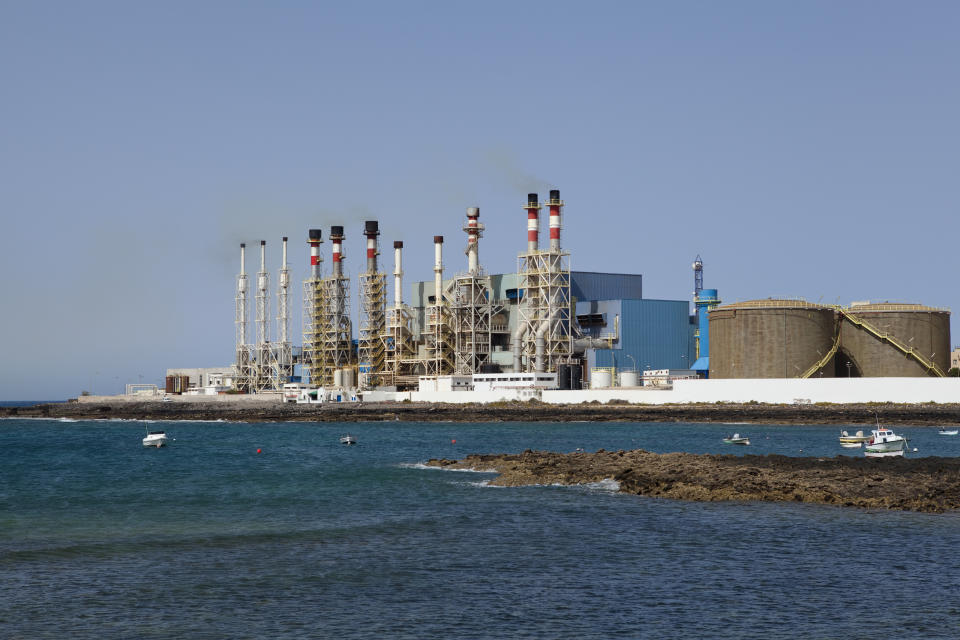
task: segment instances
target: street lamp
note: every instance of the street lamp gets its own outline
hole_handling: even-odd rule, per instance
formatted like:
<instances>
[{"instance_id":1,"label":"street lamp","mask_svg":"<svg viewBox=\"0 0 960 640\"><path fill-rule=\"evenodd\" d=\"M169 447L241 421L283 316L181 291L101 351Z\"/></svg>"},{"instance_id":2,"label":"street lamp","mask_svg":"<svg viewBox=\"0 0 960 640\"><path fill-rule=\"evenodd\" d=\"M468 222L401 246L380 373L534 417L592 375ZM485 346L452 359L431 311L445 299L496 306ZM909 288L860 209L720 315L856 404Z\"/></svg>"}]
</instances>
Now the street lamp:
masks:
<instances>
[{"instance_id":1,"label":"street lamp","mask_svg":"<svg viewBox=\"0 0 960 640\"><path fill-rule=\"evenodd\" d=\"M636 370L637 366L635 360L632 355L628 354L625 354L631 361L633 365L633 369Z\"/></svg>"}]
</instances>

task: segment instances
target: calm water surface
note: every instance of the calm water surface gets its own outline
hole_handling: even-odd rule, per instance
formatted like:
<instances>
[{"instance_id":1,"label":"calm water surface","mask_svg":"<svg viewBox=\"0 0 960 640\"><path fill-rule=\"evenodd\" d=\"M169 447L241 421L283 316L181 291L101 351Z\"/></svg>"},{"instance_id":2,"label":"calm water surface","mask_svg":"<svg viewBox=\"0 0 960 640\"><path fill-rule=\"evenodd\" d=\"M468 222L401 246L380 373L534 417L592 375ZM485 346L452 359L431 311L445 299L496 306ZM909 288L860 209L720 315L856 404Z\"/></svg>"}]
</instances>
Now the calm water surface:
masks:
<instances>
[{"instance_id":1,"label":"calm water surface","mask_svg":"<svg viewBox=\"0 0 960 640\"><path fill-rule=\"evenodd\" d=\"M418 464L430 458L537 449L560 451L610 449L803 455L863 455L837 446L838 427L656 424L248 424L177 422L148 425L177 439L163 450L143 449L144 422L0 420L0 637L9 638L503 638L957 638L960 631L960 516L881 512L811 505L679 502L619 495L606 486L499 488L484 486L489 474L424 469ZM900 428L921 455L960 455L960 437L937 436L935 427ZM723 446L720 437L736 430L752 437L749 449ZM341 447L337 438L347 432L358 436L359 446Z\"/></svg>"}]
</instances>

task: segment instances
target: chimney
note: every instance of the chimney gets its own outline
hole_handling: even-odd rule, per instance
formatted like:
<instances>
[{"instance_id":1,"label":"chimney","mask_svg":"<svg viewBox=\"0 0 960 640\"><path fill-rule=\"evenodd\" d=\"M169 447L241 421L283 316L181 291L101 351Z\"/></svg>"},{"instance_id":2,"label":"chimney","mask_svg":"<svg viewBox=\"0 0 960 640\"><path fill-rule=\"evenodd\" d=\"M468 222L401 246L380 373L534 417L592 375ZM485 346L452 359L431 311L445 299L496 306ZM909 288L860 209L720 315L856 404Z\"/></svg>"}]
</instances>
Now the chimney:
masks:
<instances>
[{"instance_id":1,"label":"chimney","mask_svg":"<svg viewBox=\"0 0 960 640\"><path fill-rule=\"evenodd\" d=\"M343 226L332 226L329 235L332 245L332 276L337 277L342 276L342 260L344 256L342 251L343 231Z\"/></svg>"},{"instance_id":2,"label":"chimney","mask_svg":"<svg viewBox=\"0 0 960 640\"><path fill-rule=\"evenodd\" d=\"M549 208L549 221L550 251L560 251L561 210L564 204L560 197L560 191L555 189L550 191Z\"/></svg>"},{"instance_id":3,"label":"chimney","mask_svg":"<svg viewBox=\"0 0 960 640\"><path fill-rule=\"evenodd\" d=\"M442 258L443 236L434 236L435 254L435 263L434 267L435 281L435 304L440 305L443 297L442 292L443 269Z\"/></svg>"},{"instance_id":4,"label":"chimney","mask_svg":"<svg viewBox=\"0 0 960 640\"><path fill-rule=\"evenodd\" d=\"M310 246L310 254L311 278L318 279L321 277L320 266L322 259L319 253L319 246L322 241L320 229L310 229L308 242Z\"/></svg>"},{"instance_id":5,"label":"chimney","mask_svg":"<svg viewBox=\"0 0 960 640\"><path fill-rule=\"evenodd\" d=\"M539 233L539 212L541 207L538 201L538 193L530 193L525 208L528 214L527 237L528 246L527 251L531 253L538 251Z\"/></svg>"},{"instance_id":6,"label":"chimney","mask_svg":"<svg viewBox=\"0 0 960 640\"><path fill-rule=\"evenodd\" d=\"M403 241L394 241L394 301L394 305L397 309L402 307L402 255Z\"/></svg>"},{"instance_id":7,"label":"chimney","mask_svg":"<svg viewBox=\"0 0 960 640\"><path fill-rule=\"evenodd\" d=\"M377 243L377 237L379 236L378 221L366 221L364 233L367 239L366 246L367 274L373 274L377 272L377 257L379 254Z\"/></svg>"}]
</instances>

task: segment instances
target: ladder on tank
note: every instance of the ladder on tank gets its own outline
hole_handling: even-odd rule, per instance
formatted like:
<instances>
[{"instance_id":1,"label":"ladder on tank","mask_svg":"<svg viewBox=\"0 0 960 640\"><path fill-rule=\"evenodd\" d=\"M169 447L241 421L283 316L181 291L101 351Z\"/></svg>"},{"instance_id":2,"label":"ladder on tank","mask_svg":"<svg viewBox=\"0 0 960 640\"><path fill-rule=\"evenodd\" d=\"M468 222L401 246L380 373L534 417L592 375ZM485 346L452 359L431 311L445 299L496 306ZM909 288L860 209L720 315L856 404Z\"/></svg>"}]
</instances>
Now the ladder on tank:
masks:
<instances>
[{"instance_id":1,"label":"ladder on tank","mask_svg":"<svg viewBox=\"0 0 960 640\"><path fill-rule=\"evenodd\" d=\"M912 357L926 369L938 377L945 377L945 374L936 363L917 352L913 347L909 347L893 336L887 333L881 331L866 321L852 314L841 308L839 311L842 317L848 320L856 326L863 329L878 339L889 343L898 349L908 357Z\"/></svg>"}]
</instances>

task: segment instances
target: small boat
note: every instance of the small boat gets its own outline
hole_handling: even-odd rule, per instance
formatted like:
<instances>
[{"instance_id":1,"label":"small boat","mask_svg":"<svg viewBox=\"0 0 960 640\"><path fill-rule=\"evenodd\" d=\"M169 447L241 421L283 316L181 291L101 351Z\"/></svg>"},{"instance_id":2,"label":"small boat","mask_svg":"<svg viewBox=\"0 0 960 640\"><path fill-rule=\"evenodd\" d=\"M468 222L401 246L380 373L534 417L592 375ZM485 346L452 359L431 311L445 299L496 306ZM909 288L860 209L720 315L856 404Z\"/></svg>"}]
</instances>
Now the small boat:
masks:
<instances>
[{"instance_id":1,"label":"small boat","mask_svg":"<svg viewBox=\"0 0 960 640\"><path fill-rule=\"evenodd\" d=\"M951 436L958 435L959 430L955 428L951 429L943 428L943 427L938 430L939 435Z\"/></svg>"},{"instance_id":2,"label":"small boat","mask_svg":"<svg viewBox=\"0 0 960 640\"><path fill-rule=\"evenodd\" d=\"M840 446L844 448L861 448L863 444L862 442L845 442L841 441Z\"/></svg>"},{"instance_id":3,"label":"small boat","mask_svg":"<svg viewBox=\"0 0 960 640\"><path fill-rule=\"evenodd\" d=\"M355 437L351 435L345 435L339 438L340 444L349 445L354 445L358 442Z\"/></svg>"},{"instance_id":4,"label":"small boat","mask_svg":"<svg viewBox=\"0 0 960 640\"><path fill-rule=\"evenodd\" d=\"M839 438L840 445L849 444L855 444L859 447L859 444L870 440L871 436L865 435L862 430L858 430L854 435L849 435L847 431L843 430Z\"/></svg>"},{"instance_id":5,"label":"small boat","mask_svg":"<svg viewBox=\"0 0 960 640\"><path fill-rule=\"evenodd\" d=\"M903 456L907 446L907 439L896 434L888 428L884 427L878 425L878 428L872 431L871 439L865 444L865 457L886 457Z\"/></svg>"},{"instance_id":6,"label":"small boat","mask_svg":"<svg viewBox=\"0 0 960 640\"><path fill-rule=\"evenodd\" d=\"M164 431L155 431L151 432L148 432L146 436L142 441L143 446L148 447L154 447L159 448L165 446L167 443L168 439Z\"/></svg>"},{"instance_id":7,"label":"small boat","mask_svg":"<svg viewBox=\"0 0 960 640\"><path fill-rule=\"evenodd\" d=\"M733 435L729 436L723 438L723 442L727 444L746 445L750 445L750 441L748 437L742 436L738 433L734 433Z\"/></svg>"}]
</instances>

